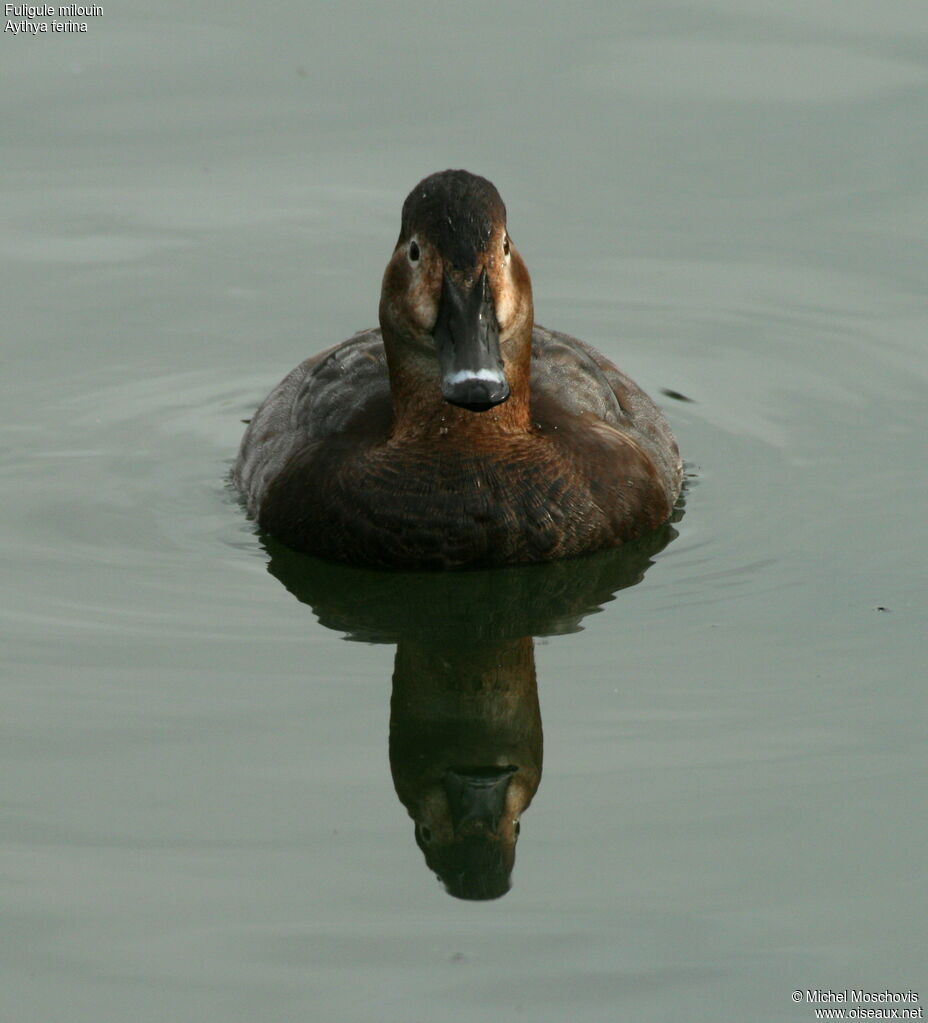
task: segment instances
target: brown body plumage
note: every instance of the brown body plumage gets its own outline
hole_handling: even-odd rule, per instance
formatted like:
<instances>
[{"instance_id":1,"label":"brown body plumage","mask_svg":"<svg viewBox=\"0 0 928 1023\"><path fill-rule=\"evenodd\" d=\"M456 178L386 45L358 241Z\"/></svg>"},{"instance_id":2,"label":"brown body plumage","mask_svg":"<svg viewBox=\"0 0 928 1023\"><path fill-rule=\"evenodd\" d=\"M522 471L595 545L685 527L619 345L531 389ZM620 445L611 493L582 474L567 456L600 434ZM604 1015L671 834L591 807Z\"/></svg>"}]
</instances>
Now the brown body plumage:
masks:
<instances>
[{"instance_id":1,"label":"brown body plumage","mask_svg":"<svg viewBox=\"0 0 928 1023\"><path fill-rule=\"evenodd\" d=\"M506 230L504 206L490 182L456 170L426 178L405 201L401 236L385 273L380 306L381 329L363 332L297 367L267 398L247 430L233 475L260 527L294 548L340 561L398 567L453 567L543 561L616 545L666 521L679 493L682 472L678 449L665 418L645 393L599 353L575 339L534 326L530 277Z\"/></svg>"}]
</instances>

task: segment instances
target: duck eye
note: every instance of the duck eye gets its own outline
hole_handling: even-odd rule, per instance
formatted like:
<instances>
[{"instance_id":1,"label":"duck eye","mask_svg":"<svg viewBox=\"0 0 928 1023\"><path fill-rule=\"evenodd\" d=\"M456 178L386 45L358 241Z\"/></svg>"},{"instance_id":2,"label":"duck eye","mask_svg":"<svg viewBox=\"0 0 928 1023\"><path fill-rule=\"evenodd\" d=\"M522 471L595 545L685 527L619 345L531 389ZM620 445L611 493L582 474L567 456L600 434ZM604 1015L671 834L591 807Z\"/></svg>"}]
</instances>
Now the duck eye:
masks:
<instances>
[{"instance_id":1,"label":"duck eye","mask_svg":"<svg viewBox=\"0 0 928 1023\"><path fill-rule=\"evenodd\" d=\"M510 242L507 234L504 238L503 249L504 255L508 258L510 254Z\"/></svg>"},{"instance_id":2,"label":"duck eye","mask_svg":"<svg viewBox=\"0 0 928 1023\"><path fill-rule=\"evenodd\" d=\"M410 262L417 263L420 258L420 249L418 244L414 238L409 244L408 255Z\"/></svg>"},{"instance_id":3,"label":"duck eye","mask_svg":"<svg viewBox=\"0 0 928 1023\"><path fill-rule=\"evenodd\" d=\"M521 828L520 821L516 820L514 823L514 835L517 839L520 834Z\"/></svg>"},{"instance_id":4,"label":"duck eye","mask_svg":"<svg viewBox=\"0 0 928 1023\"><path fill-rule=\"evenodd\" d=\"M419 826L419 834L425 844L430 844L432 840L432 833L430 829L427 825L423 824Z\"/></svg>"}]
</instances>

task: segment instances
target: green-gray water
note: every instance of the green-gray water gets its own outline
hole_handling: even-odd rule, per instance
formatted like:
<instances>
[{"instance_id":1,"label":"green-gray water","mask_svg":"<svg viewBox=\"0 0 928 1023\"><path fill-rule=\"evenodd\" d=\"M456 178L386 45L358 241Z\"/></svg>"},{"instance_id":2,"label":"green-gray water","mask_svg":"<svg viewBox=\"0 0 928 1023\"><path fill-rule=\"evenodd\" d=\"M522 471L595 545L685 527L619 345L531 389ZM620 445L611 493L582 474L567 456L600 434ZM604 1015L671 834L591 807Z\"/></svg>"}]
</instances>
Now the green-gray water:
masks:
<instances>
[{"instance_id":1,"label":"green-gray water","mask_svg":"<svg viewBox=\"0 0 928 1023\"><path fill-rule=\"evenodd\" d=\"M560 1020L811 1021L815 1006L791 1001L794 989L924 991L926 984L925 514L928 233L928 6L919 0L633 2L620 5L469 4L149 5L129 0L104 6L83 35L0 37L0 252L3 282L0 549L4 565L0 749L0 1017L21 1023L231 1023ZM459 165L493 179L508 204L510 228L533 276L538 321L596 344L663 404L689 467L685 507L671 531L626 554L461 581L375 578L298 560L256 536L223 482L247 417L270 387L303 357L375 322L381 272L395 240L403 196L425 173ZM494 742L539 769L543 725L543 774L522 824L510 892L492 902L449 897L426 864L403 802L403 744L417 756L419 682L439 685L441 645L480 674L475 651L521 643L511 693L501 684Z\"/></svg>"}]
</instances>

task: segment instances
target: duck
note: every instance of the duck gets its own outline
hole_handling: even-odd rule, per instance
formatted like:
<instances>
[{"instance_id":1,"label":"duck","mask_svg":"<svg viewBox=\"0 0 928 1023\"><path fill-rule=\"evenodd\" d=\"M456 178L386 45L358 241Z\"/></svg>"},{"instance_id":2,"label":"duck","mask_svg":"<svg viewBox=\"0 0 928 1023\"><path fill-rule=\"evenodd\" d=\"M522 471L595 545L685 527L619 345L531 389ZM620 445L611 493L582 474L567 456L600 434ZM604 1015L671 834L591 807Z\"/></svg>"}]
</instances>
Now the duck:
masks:
<instances>
[{"instance_id":1,"label":"duck","mask_svg":"<svg viewBox=\"0 0 928 1023\"><path fill-rule=\"evenodd\" d=\"M263 532L296 551L349 565L410 570L480 568L550 561L618 546L660 526L670 518L681 489L682 463L678 446L665 415L645 392L593 346L535 323L531 277L508 229L506 206L491 181L465 170L445 170L422 179L404 200L399 237L384 272L379 305L379 328L368 329L303 361L273 389L249 421L231 475L247 511Z\"/></svg>"}]
</instances>

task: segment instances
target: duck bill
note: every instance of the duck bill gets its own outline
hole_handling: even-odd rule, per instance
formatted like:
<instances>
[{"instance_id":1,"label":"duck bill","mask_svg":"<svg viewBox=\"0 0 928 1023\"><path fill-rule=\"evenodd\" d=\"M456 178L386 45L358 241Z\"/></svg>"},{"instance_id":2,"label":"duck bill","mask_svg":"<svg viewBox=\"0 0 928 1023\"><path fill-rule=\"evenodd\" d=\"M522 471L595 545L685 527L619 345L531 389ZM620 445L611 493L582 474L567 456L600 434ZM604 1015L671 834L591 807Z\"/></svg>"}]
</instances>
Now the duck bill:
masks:
<instances>
[{"instance_id":1,"label":"duck bill","mask_svg":"<svg viewBox=\"0 0 928 1023\"><path fill-rule=\"evenodd\" d=\"M499 334L492 294L484 269L476 282L469 290L445 273L437 318L433 334L436 345L441 376L442 396L451 404L476 412L485 411L507 400L511 392L504 373L499 341Z\"/></svg>"}]
</instances>

